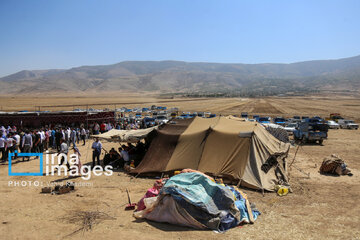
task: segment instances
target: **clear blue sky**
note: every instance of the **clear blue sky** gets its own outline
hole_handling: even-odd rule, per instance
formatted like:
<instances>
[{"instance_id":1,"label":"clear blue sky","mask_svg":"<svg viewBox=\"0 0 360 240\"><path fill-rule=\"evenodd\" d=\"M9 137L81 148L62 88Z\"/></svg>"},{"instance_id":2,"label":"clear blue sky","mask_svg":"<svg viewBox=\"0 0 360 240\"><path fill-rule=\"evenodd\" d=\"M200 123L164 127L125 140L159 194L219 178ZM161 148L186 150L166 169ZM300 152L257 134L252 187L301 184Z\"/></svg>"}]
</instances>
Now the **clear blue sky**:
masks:
<instances>
[{"instance_id":1,"label":"clear blue sky","mask_svg":"<svg viewBox=\"0 0 360 240\"><path fill-rule=\"evenodd\" d=\"M317 59L333 59L360 55L360 1L334 0L290 0L262 1L250 0L246 1L234 0L145 0L141 1L133 0L122 1L118 0L22 0L0 0L0 77L25 69L69 68L84 65L110 64L128 60L173 60L215 62L249 63L280 62L285 63Z\"/></svg>"}]
</instances>

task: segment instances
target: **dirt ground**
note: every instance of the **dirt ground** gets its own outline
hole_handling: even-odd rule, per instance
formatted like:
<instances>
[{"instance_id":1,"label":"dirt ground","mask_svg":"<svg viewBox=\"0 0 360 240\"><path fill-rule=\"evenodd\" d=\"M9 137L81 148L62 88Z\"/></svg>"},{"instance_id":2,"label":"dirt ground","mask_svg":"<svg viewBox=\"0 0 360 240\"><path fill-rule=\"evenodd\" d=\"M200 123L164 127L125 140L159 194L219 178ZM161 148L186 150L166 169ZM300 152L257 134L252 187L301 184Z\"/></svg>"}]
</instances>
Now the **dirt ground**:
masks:
<instances>
[{"instance_id":1,"label":"dirt ground","mask_svg":"<svg viewBox=\"0 0 360 240\"><path fill-rule=\"evenodd\" d=\"M265 193L264 197L261 192L245 190L251 202L255 203L261 214L255 224L238 227L221 234L210 231L200 231L162 223L134 220L131 211L123 211L127 203L126 188L128 188L133 202L138 201L153 183L155 179L137 178L129 176L122 172L116 172L111 176L92 176L90 180L75 178L70 180L83 185L76 187L76 191L62 195L40 194L41 186L33 186L37 183L47 186L52 180L62 184L70 179L63 176L43 176L39 177L23 176L9 177L7 164L0 165L0 239L160 239L327 239L360 239L360 160L360 130L329 130L329 137L322 146L316 145L307 145L300 148L289 172L293 193L280 197L273 193ZM210 111L225 114L242 112L281 115L326 115L331 112L339 112L346 116L360 120L360 99L318 99L314 100L310 97L303 99L283 99L279 98L261 99L216 99L185 101L179 101L175 103L162 102L162 105L178 107L187 111ZM321 175L318 171L323 158L334 153L342 157L354 175L337 177ZM79 215L79 211L98 211L109 215L107 219L100 220L87 231L81 231L82 223L73 219ZM33 159L28 162L13 163L12 172L35 171L39 170L39 160ZM84 146L80 146L82 163L91 163L90 141ZM296 147L292 147L288 159L289 164L293 160ZM13 186L16 181L28 181L27 186ZM104 143L104 148L118 147L117 143ZM2 99L0 104L4 107L9 99ZM150 102L155 100L150 97L146 101ZM107 101L117 102L113 98Z\"/></svg>"}]
</instances>

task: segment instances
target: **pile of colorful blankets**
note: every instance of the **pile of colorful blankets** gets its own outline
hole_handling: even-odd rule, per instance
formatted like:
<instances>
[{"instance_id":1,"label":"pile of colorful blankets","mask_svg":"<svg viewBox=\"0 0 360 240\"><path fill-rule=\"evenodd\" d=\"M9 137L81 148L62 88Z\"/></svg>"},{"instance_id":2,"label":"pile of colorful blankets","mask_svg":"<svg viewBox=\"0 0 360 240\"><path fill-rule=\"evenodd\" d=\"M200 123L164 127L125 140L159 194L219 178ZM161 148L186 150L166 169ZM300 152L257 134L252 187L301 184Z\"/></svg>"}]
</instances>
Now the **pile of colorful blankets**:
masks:
<instances>
[{"instance_id":1,"label":"pile of colorful blankets","mask_svg":"<svg viewBox=\"0 0 360 240\"><path fill-rule=\"evenodd\" d=\"M227 186L222 183L218 184L210 177L200 172L187 170L168 179L163 179L157 180L152 188L148 190L144 197L138 202L138 208L134 213L134 217L144 219L160 222L164 222L199 229L209 229L222 232L244 223L254 223L260 213L248 200L246 195L237 188L233 186Z\"/></svg>"}]
</instances>

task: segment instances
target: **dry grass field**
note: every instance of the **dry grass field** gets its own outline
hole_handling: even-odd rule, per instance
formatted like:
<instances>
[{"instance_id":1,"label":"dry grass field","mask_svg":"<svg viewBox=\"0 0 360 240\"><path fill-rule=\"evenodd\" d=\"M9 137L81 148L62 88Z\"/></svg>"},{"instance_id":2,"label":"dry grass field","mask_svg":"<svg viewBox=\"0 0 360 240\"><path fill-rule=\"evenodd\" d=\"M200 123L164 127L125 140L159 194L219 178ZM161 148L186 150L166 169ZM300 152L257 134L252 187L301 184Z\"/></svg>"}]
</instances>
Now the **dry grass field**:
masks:
<instances>
[{"instance_id":1,"label":"dry grass field","mask_svg":"<svg viewBox=\"0 0 360 240\"><path fill-rule=\"evenodd\" d=\"M232 229L222 234L215 233L211 231L200 231L167 224L134 220L131 211L123 211L127 203L126 188L130 190L132 201L138 201L153 183L155 179L133 178L121 172L116 172L111 176L94 176L88 181L78 178L70 180L79 183L88 183L90 186L80 186L73 192L61 195L40 194L41 186L9 186L9 181L40 181L45 187L50 181L65 182L64 178L59 176L27 177L9 177L7 164L0 165L0 239L220 239L360 239L360 160L360 130L329 130L329 137L322 146L316 145L307 145L300 148L289 173L293 193L280 197L273 193L265 193L264 197L260 192L244 190L262 213L254 225L246 225ZM332 112L338 112L347 117L360 120L360 99L345 97L268 98L258 99L159 99L154 96L132 96L108 97L73 96L63 97L0 97L0 105L3 110L33 110L35 106L105 104L98 108L112 107L115 102L118 107L148 106L154 104L178 108L184 111L209 111L219 114L238 114L244 111L254 114L260 114L273 116L316 115L326 117ZM323 158L334 153L343 158L354 175L337 177L321 175L318 171ZM70 221L79 215L79 211L98 211L108 214L111 218L100 220L89 230L74 232L82 227L81 221ZM32 159L31 161L15 163L12 170L17 172L35 170L40 166L38 160ZM81 146L82 162L88 164L91 160L90 142L85 146ZM118 147L118 144L104 142L104 148ZM292 146L288 160L293 161L295 150ZM42 107L41 110L54 110L54 108ZM71 109L71 107L58 107L58 109Z\"/></svg>"},{"instance_id":2,"label":"dry grass field","mask_svg":"<svg viewBox=\"0 0 360 240\"><path fill-rule=\"evenodd\" d=\"M293 97L246 98L183 98L165 99L159 98L155 95L143 94L115 93L71 95L53 95L44 97L40 95L30 96L0 96L0 111L18 111L22 110L35 111L39 110L43 111L48 110L52 111L67 110L72 110L77 108L84 109L88 108L101 109L107 108L111 109L123 107L133 108L134 107L148 107L154 104L155 105L165 106L169 108L174 107L178 107L180 111L209 111L218 114L226 115L233 114L239 114L246 111L250 114L256 114L272 116L286 116L290 117L295 115L306 116L319 115L317 116L328 117L330 113L338 112L342 114L343 116L360 120L360 97L342 96L321 96Z\"/></svg>"}]
</instances>

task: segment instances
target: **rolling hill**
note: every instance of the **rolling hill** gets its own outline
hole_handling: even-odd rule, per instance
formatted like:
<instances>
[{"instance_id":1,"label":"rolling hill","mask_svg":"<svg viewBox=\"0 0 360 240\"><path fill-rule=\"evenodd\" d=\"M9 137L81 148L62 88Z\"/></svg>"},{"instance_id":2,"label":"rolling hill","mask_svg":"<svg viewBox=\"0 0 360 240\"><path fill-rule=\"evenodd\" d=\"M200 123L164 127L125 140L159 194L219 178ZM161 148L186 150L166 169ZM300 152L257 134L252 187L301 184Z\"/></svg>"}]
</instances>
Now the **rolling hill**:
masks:
<instances>
[{"instance_id":1,"label":"rolling hill","mask_svg":"<svg viewBox=\"0 0 360 240\"><path fill-rule=\"evenodd\" d=\"M235 64L213 63L197 63L177 61L128 61L110 65L84 66L68 69L44 70L25 70L0 78L0 93L15 93L48 92L54 91L58 92L115 91L157 91L165 93L227 92L252 93L256 95L270 95L289 92L300 92L318 90L360 90L360 56L335 60L323 60L300 62L288 64Z\"/></svg>"}]
</instances>

